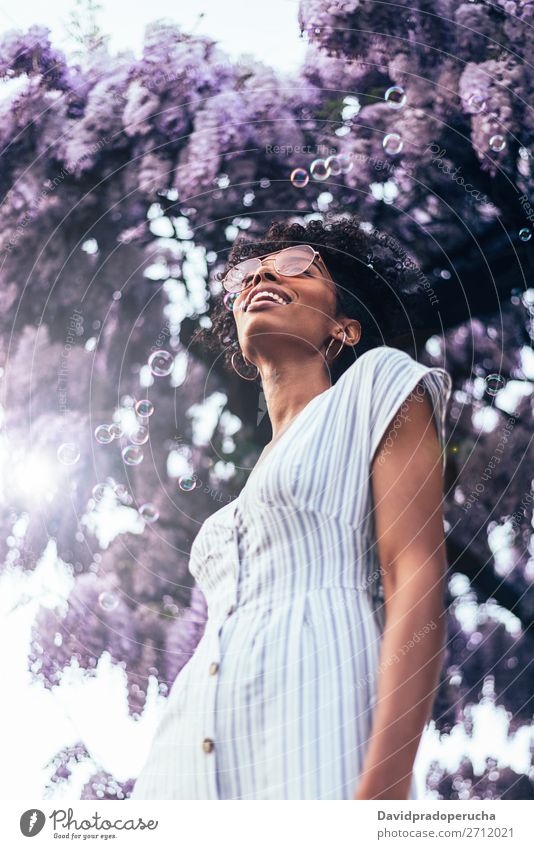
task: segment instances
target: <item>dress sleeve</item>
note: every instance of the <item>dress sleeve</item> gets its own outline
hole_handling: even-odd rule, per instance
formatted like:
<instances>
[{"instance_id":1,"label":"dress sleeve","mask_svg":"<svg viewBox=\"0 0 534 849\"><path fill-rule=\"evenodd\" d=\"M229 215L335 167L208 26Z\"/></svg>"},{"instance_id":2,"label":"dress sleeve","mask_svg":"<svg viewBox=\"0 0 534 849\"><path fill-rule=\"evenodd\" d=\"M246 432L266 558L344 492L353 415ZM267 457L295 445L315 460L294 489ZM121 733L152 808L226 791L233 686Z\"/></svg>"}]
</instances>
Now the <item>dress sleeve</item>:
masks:
<instances>
[{"instance_id":1,"label":"dress sleeve","mask_svg":"<svg viewBox=\"0 0 534 849\"><path fill-rule=\"evenodd\" d=\"M451 376L443 368L423 366L404 351L386 346L382 346L368 353L374 353L370 371L371 388L370 397L370 450L369 463L371 464L382 438L391 430L391 439L395 439L396 421L402 422L402 407L408 400L422 398L421 383L427 389L433 409L433 417L442 454L442 469L445 470L445 416L452 388Z\"/></svg>"}]
</instances>

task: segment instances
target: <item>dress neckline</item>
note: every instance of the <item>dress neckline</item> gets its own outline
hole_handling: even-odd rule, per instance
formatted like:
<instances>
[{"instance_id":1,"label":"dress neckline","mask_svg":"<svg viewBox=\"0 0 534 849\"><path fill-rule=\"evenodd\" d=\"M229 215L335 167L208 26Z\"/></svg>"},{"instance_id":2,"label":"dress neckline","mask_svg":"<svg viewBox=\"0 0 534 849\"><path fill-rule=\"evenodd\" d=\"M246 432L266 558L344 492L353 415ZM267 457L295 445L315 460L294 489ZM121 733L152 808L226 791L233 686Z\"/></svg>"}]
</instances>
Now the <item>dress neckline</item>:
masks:
<instances>
[{"instance_id":1,"label":"dress neckline","mask_svg":"<svg viewBox=\"0 0 534 849\"><path fill-rule=\"evenodd\" d=\"M265 464L279 445L283 442L284 438L292 429L295 424L313 404L316 400L324 396L335 388L337 384L336 383L311 398L293 419L273 445L266 458L254 466L250 473L246 483L250 481L259 468Z\"/></svg>"},{"instance_id":2,"label":"dress neckline","mask_svg":"<svg viewBox=\"0 0 534 849\"><path fill-rule=\"evenodd\" d=\"M354 372L356 368L363 358L365 354L355 359L354 363L347 369L343 373L338 379L336 383L319 393L310 400L295 417L290 424L282 434L269 453L269 454L261 463L257 463L253 468L239 494L231 503L235 503L235 509L238 510L238 504L241 500L250 481L259 474L258 469L266 463L267 463L270 456L276 448L283 440L284 436L290 432L293 426L313 405L315 401L336 389L336 387L341 387L348 378L348 376Z\"/></svg>"}]
</instances>

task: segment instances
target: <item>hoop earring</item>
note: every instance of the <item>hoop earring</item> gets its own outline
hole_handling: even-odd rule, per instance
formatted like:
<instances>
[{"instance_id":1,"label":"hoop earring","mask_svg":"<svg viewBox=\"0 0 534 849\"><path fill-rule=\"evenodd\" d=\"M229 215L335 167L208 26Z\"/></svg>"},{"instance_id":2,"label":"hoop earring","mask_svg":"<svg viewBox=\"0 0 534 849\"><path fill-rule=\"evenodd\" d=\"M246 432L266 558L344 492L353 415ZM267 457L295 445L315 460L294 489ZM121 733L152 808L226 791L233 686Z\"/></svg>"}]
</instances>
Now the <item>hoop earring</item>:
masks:
<instances>
[{"instance_id":1,"label":"hoop earring","mask_svg":"<svg viewBox=\"0 0 534 849\"><path fill-rule=\"evenodd\" d=\"M346 337L346 332L347 331L343 330L343 339L340 346L339 350L336 353L333 358L334 359L339 355L344 345ZM326 360L331 346L335 340L335 338L332 338L325 352L325 360Z\"/></svg>"},{"instance_id":2,"label":"hoop earring","mask_svg":"<svg viewBox=\"0 0 534 849\"><path fill-rule=\"evenodd\" d=\"M258 368L254 363L254 367L256 368L256 374L252 377L247 377L243 375L237 370L234 362L234 358L239 351L237 349L233 354L231 358L231 363L234 370L242 379L249 380L255 380L258 376L260 372ZM245 355L242 355L244 360L246 364L248 364Z\"/></svg>"}]
</instances>

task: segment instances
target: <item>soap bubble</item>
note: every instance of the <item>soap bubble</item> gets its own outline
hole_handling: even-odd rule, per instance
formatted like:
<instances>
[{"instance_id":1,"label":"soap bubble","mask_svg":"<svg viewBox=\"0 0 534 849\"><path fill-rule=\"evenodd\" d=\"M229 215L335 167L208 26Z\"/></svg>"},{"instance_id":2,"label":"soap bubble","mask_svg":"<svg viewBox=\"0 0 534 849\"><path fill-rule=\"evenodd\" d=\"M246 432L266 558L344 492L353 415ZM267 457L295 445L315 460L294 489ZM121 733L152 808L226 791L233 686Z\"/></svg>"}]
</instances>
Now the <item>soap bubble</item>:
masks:
<instances>
[{"instance_id":1,"label":"soap bubble","mask_svg":"<svg viewBox=\"0 0 534 849\"><path fill-rule=\"evenodd\" d=\"M174 362L174 356L170 352L163 350L157 350L150 355L148 362L149 367L153 375L158 376L167 376L172 370Z\"/></svg>"},{"instance_id":2,"label":"soap bubble","mask_svg":"<svg viewBox=\"0 0 534 849\"><path fill-rule=\"evenodd\" d=\"M148 418L153 414L154 410L154 406L150 400L146 399L141 400L137 401L134 408L136 413L142 418Z\"/></svg>"},{"instance_id":3,"label":"soap bubble","mask_svg":"<svg viewBox=\"0 0 534 849\"><path fill-rule=\"evenodd\" d=\"M397 154L401 152L403 148L403 141L398 133L389 133L384 137L383 142L383 147L386 152L391 155Z\"/></svg>"},{"instance_id":4,"label":"soap bubble","mask_svg":"<svg viewBox=\"0 0 534 849\"><path fill-rule=\"evenodd\" d=\"M341 173L347 173L353 168L353 163L351 159L348 155L344 154L338 154L337 157L341 170Z\"/></svg>"},{"instance_id":5,"label":"soap bubble","mask_svg":"<svg viewBox=\"0 0 534 849\"><path fill-rule=\"evenodd\" d=\"M316 159L311 163L310 168L310 173L312 177L316 180L321 181L328 179L330 175L330 171L326 165L325 159Z\"/></svg>"},{"instance_id":6,"label":"soap bubble","mask_svg":"<svg viewBox=\"0 0 534 849\"><path fill-rule=\"evenodd\" d=\"M94 434L96 441L100 444L109 444L114 438L110 430L108 425L100 425L95 429Z\"/></svg>"},{"instance_id":7,"label":"soap bubble","mask_svg":"<svg viewBox=\"0 0 534 849\"><path fill-rule=\"evenodd\" d=\"M121 437L123 434L123 429L121 424L117 422L113 422L108 428L111 435L113 439Z\"/></svg>"},{"instance_id":8,"label":"soap bubble","mask_svg":"<svg viewBox=\"0 0 534 849\"><path fill-rule=\"evenodd\" d=\"M223 298L223 302L225 307L229 312L233 312L235 303L240 293L238 292L227 292Z\"/></svg>"},{"instance_id":9,"label":"soap bubble","mask_svg":"<svg viewBox=\"0 0 534 849\"><path fill-rule=\"evenodd\" d=\"M98 601L102 609L109 612L114 610L118 605L119 601L116 595L112 592L104 591L98 596Z\"/></svg>"},{"instance_id":10,"label":"soap bubble","mask_svg":"<svg viewBox=\"0 0 534 849\"><path fill-rule=\"evenodd\" d=\"M107 488L106 484L100 483L94 486L92 490L92 496L96 501L100 501L105 495Z\"/></svg>"},{"instance_id":11,"label":"soap bubble","mask_svg":"<svg viewBox=\"0 0 534 849\"><path fill-rule=\"evenodd\" d=\"M498 152L502 151L506 146L506 141L504 137L500 134L496 134L491 137L489 141L489 145L492 150Z\"/></svg>"},{"instance_id":12,"label":"soap bubble","mask_svg":"<svg viewBox=\"0 0 534 849\"><path fill-rule=\"evenodd\" d=\"M406 102L407 97L403 88L399 86L393 86L388 88L385 94L385 100L390 108L395 109L399 109L403 107Z\"/></svg>"},{"instance_id":13,"label":"soap bubble","mask_svg":"<svg viewBox=\"0 0 534 849\"><path fill-rule=\"evenodd\" d=\"M58 459L63 465L67 466L75 464L80 459L80 452L77 445L73 443L64 443L57 448L57 455Z\"/></svg>"},{"instance_id":14,"label":"soap bubble","mask_svg":"<svg viewBox=\"0 0 534 849\"><path fill-rule=\"evenodd\" d=\"M491 374L486 377L485 384L486 384L485 389L488 395L495 396L505 385L505 380L501 375L497 374Z\"/></svg>"},{"instance_id":15,"label":"soap bubble","mask_svg":"<svg viewBox=\"0 0 534 849\"><path fill-rule=\"evenodd\" d=\"M471 108L471 112L478 113L483 112L486 107L486 102L484 98L480 93L477 92L472 94L469 98L468 103Z\"/></svg>"},{"instance_id":16,"label":"soap bubble","mask_svg":"<svg viewBox=\"0 0 534 849\"><path fill-rule=\"evenodd\" d=\"M121 453L125 463L133 466L138 465L142 462L144 455L142 450L139 446L135 445L128 445L123 449Z\"/></svg>"},{"instance_id":17,"label":"soap bubble","mask_svg":"<svg viewBox=\"0 0 534 849\"><path fill-rule=\"evenodd\" d=\"M179 478L178 482L179 486L183 491L187 492L191 491L197 487L198 481L195 475L184 475Z\"/></svg>"},{"instance_id":18,"label":"soap bubble","mask_svg":"<svg viewBox=\"0 0 534 849\"><path fill-rule=\"evenodd\" d=\"M122 502L127 504L131 503L132 499L129 492L128 488L123 484L118 483L113 486L113 491L116 497Z\"/></svg>"},{"instance_id":19,"label":"soap bubble","mask_svg":"<svg viewBox=\"0 0 534 849\"><path fill-rule=\"evenodd\" d=\"M332 176L337 176L342 173L341 164L338 157L334 155L328 157L325 161L325 166L330 172Z\"/></svg>"},{"instance_id":20,"label":"soap bubble","mask_svg":"<svg viewBox=\"0 0 534 849\"><path fill-rule=\"evenodd\" d=\"M135 431L131 433L129 437L131 441L134 445L143 445L148 441L149 437L149 428L143 425L139 425L139 427Z\"/></svg>"},{"instance_id":21,"label":"soap bubble","mask_svg":"<svg viewBox=\"0 0 534 849\"><path fill-rule=\"evenodd\" d=\"M304 188L308 184L309 180L309 176L306 170L302 168L296 168L291 172L290 178L292 185L297 188Z\"/></svg>"},{"instance_id":22,"label":"soap bubble","mask_svg":"<svg viewBox=\"0 0 534 849\"><path fill-rule=\"evenodd\" d=\"M145 503L140 507L138 512L141 515L145 522L150 523L156 522L159 518L159 512L157 508L154 504L150 503Z\"/></svg>"}]
</instances>

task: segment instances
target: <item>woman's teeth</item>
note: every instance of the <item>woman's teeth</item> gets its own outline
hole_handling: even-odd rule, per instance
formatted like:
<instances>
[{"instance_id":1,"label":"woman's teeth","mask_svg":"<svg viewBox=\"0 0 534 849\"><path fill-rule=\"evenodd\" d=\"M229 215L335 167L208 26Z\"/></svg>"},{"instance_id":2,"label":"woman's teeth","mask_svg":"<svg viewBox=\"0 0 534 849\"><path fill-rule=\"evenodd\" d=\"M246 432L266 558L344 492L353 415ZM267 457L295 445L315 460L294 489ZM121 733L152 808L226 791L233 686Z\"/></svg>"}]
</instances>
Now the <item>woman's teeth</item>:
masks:
<instances>
[{"instance_id":1,"label":"woman's teeth","mask_svg":"<svg viewBox=\"0 0 534 849\"><path fill-rule=\"evenodd\" d=\"M280 304L285 305L289 302L276 293L268 291L263 291L253 296L253 297L248 304L247 309L255 302L261 300L266 300L271 299Z\"/></svg>"}]
</instances>

